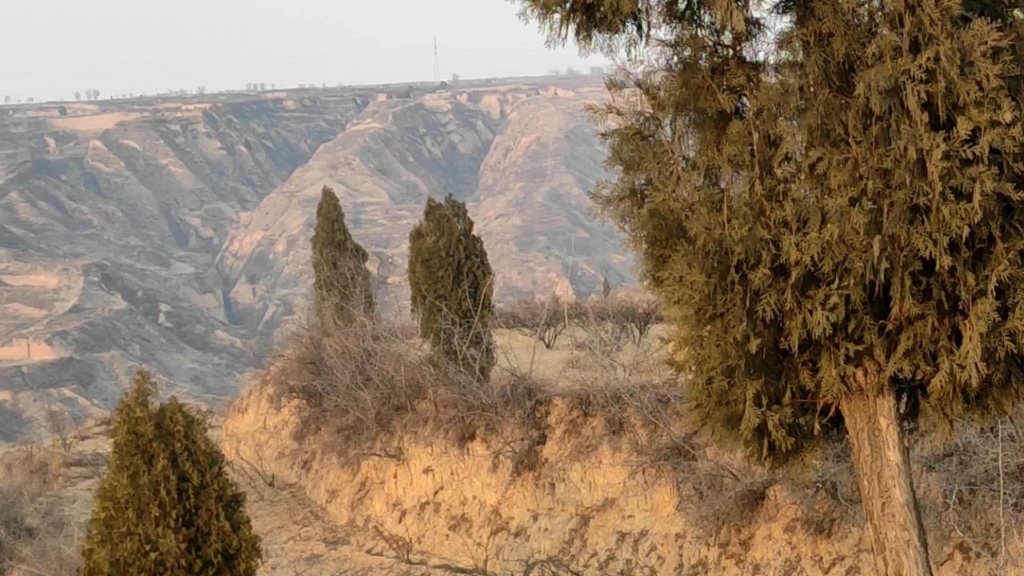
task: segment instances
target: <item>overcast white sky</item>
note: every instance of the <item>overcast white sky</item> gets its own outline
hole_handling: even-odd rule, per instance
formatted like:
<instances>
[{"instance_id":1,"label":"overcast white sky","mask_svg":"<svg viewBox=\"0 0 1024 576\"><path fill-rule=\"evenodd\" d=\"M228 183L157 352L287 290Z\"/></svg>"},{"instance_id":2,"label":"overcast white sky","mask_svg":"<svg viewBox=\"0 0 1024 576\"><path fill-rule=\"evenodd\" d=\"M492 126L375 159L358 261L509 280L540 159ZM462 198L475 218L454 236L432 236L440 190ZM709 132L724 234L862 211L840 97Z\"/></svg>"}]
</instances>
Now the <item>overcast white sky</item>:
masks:
<instances>
[{"instance_id":1,"label":"overcast white sky","mask_svg":"<svg viewBox=\"0 0 1024 576\"><path fill-rule=\"evenodd\" d=\"M71 99L76 90L99 89L102 98L123 93L151 93L204 86L210 91L242 87L251 81L290 87L299 84L365 84L431 80L433 75L433 37L437 35L442 79L456 72L465 78L544 74L550 69L605 64L600 56L581 61L574 46L549 51L535 24L524 24L515 17L519 6L499 0L0 0L0 95L41 100Z\"/></svg>"}]
</instances>

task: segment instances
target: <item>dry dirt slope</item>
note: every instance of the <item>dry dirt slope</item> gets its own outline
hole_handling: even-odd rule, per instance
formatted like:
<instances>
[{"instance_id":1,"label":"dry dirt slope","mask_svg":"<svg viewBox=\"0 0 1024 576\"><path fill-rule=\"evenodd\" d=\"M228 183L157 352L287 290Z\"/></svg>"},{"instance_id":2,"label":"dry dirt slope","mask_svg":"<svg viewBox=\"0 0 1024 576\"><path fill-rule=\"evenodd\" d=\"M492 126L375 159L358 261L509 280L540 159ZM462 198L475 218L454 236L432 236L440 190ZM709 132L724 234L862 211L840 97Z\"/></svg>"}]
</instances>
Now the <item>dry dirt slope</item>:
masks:
<instances>
[{"instance_id":1,"label":"dry dirt slope","mask_svg":"<svg viewBox=\"0 0 1024 576\"><path fill-rule=\"evenodd\" d=\"M404 299L405 240L427 197L451 193L468 203L498 271L499 298L557 290L587 294L598 288L604 274L617 286L631 282L631 265L614 230L589 214L585 193L601 175L604 153L583 110L584 102L604 96L597 81L539 81L510 85L488 85L448 91L418 89L409 94L366 89L175 101L137 101L69 106L65 117L54 108L19 108L0 118L0 443L43 428L42 410L55 407L80 417L110 409L135 366L142 363L173 384L168 390L212 404L235 396L239 376L259 365L280 323L299 316L309 283L308 242L319 188L327 182L338 188L355 234L376 256L383 302L400 310Z\"/></svg>"},{"instance_id":2,"label":"dry dirt slope","mask_svg":"<svg viewBox=\"0 0 1024 576\"><path fill-rule=\"evenodd\" d=\"M304 424L317 409L279 394L294 383L295 369L282 362L262 375L231 408L223 424L222 447L227 457L294 485L320 506L357 549L414 563L457 568L473 574L744 576L866 576L873 575L852 463L845 445L824 442L805 453L793 468L765 469L694 429L681 403L657 399L679 392L664 384L664 350L653 333L640 347L612 347L590 326L578 326L549 351L515 334L498 334L500 363L493 384L526 382L514 376L529 370L534 383L564 389L552 396L542 395L522 415L498 408L484 424L448 407L435 414L429 401L365 445L338 431L312 429ZM1024 575L1024 545L1020 497L1024 492L1023 436L1005 423L1001 432L965 424L951 443L937 442L934 434L912 434L914 479L937 576Z\"/></svg>"}]
</instances>

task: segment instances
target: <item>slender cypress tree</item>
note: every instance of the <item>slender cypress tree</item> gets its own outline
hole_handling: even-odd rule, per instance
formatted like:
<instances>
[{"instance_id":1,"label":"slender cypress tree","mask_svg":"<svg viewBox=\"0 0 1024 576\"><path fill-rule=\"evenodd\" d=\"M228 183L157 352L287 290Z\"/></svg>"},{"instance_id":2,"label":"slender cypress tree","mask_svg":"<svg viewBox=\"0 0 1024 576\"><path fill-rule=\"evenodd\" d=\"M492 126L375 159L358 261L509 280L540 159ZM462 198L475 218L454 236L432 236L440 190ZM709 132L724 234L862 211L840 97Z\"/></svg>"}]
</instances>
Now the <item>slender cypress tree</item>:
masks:
<instances>
[{"instance_id":1,"label":"slender cypress tree","mask_svg":"<svg viewBox=\"0 0 1024 576\"><path fill-rule=\"evenodd\" d=\"M789 22L783 34L769 35L767 16L745 0L524 0L524 15L542 21L557 41L572 36L588 47L649 46L644 67L609 83L616 100L597 119L614 121L605 134L617 180L599 187L594 199L632 239L650 286L664 298L678 324L679 372L690 375L690 399L702 424L739 436L763 458L776 461L797 452L826 427L844 426L851 445L879 575L930 575L928 553L914 492L903 423L920 413L948 423L969 412L1000 413L1019 398L1024 370L1024 180L1021 79L1024 45L1019 3L997 0L780 0L770 16Z\"/></svg>"},{"instance_id":2,"label":"slender cypress tree","mask_svg":"<svg viewBox=\"0 0 1024 576\"><path fill-rule=\"evenodd\" d=\"M489 328L492 314L493 274L482 239L473 232L473 224L464 205L449 195L442 203L431 198L427 200L423 220L414 227L409 236L409 255L408 276L410 285L412 311L419 316L421 337L428 340L437 356L482 380L487 380L495 362L493 339Z\"/></svg>"},{"instance_id":3,"label":"slender cypress tree","mask_svg":"<svg viewBox=\"0 0 1024 576\"><path fill-rule=\"evenodd\" d=\"M155 391L155 385L147 372L139 370L129 391L115 411L112 435L113 447L108 468L98 488L83 550L82 576L254 576L261 560L260 539L254 534L245 509L245 496L228 476L223 455L206 433L206 422L187 411L174 397L160 407L153 407L150 398Z\"/></svg>"},{"instance_id":4,"label":"slender cypress tree","mask_svg":"<svg viewBox=\"0 0 1024 576\"><path fill-rule=\"evenodd\" d=\"M365 266L369 256L366 250L353 239L345 223L345 216L335 192L328 186L324 186L317 209L315 229L312 238L312 260L315 277L314 284L314 295L318 318L342 326L352 326L358 319L371 319L374 312L374 297L371 289L370 272Z\"/></svg>"}]
</instances>

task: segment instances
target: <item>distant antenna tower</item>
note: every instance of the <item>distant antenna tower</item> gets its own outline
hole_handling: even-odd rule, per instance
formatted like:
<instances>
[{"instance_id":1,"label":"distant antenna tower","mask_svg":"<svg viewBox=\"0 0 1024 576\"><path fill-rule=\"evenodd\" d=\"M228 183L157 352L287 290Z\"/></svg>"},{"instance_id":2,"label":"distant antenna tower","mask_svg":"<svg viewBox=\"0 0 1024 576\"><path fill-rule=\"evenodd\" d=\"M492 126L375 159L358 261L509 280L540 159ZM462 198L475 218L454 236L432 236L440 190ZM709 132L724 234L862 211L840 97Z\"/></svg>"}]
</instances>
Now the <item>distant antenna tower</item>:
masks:
<instances>
[{"instance_id":1,"label":"distant antenna tower","mask_svg":"<svg viewBox=\"0 0 1024 576\"><path fill-rule=\"evenodd\" d=\"M439 56L436 35L434 38L433 66L433 78L434 82L440 82L440 73Z\"/></svg>"}]
</instances>

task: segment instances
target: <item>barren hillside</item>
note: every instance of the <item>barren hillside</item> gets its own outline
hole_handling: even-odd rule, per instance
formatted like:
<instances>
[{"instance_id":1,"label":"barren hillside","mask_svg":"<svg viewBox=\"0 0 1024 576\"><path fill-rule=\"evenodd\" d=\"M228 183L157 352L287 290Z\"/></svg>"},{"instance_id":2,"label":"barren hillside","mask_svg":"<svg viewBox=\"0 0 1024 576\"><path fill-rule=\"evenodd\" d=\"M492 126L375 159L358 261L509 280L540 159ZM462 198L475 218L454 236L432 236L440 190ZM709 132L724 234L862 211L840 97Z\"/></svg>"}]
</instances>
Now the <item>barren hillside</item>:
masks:
<instances>
[{"instance_id":1,"label":"barren hillside","mask_svg":"<svg viewBox=\"0 0 1024 576\"><path fill-rule=\"evenodd\" d=\"M631 283L631 264L614 229L592 216L585 194L602 175L603 150L584 112L584 103L604 98L603 86L592 80L539 81L504 85L480 84L462 89L382 88L225 96L169 101L130 101L77 105L8 108L0 118L0 442L45 429L44 410L65 409L78 419L110 409L136 365L145 365L169 381L177 394L214 404L236 395L240 375L259 366L282 322L300 318L309 283L308 242L320 187L327 183L337 188L354 234L373 254L382 303L401 312L405 298L404 272L407 234L427 197L451 194L466 201L492 256L499 301L527 293L588 295L598 290L604 275L617 287Z\"/></svg>"}]
</instances>

